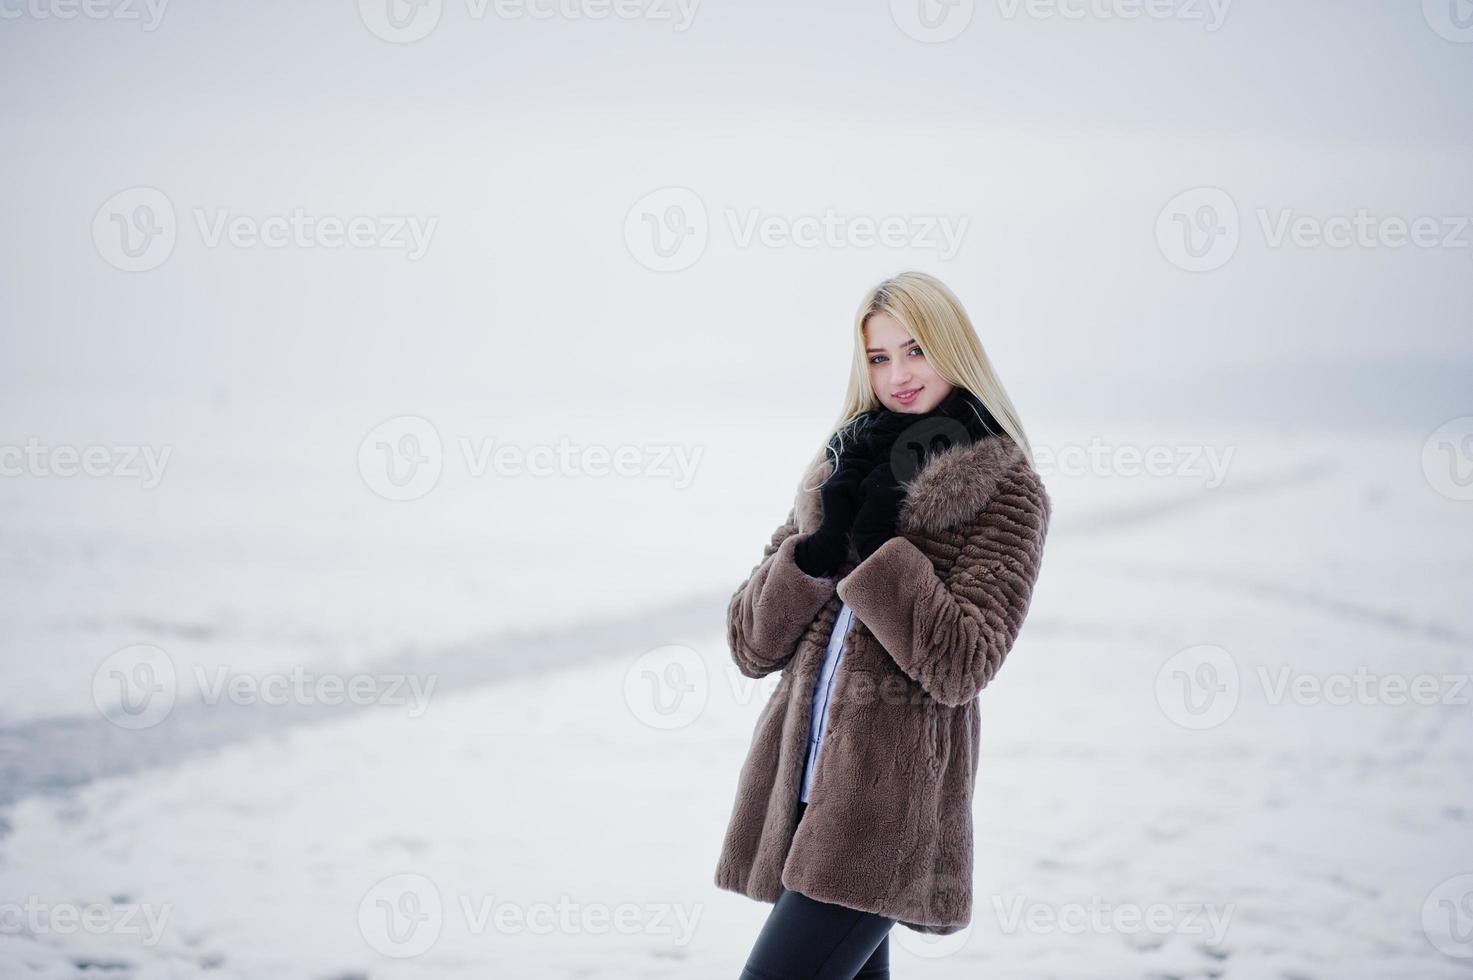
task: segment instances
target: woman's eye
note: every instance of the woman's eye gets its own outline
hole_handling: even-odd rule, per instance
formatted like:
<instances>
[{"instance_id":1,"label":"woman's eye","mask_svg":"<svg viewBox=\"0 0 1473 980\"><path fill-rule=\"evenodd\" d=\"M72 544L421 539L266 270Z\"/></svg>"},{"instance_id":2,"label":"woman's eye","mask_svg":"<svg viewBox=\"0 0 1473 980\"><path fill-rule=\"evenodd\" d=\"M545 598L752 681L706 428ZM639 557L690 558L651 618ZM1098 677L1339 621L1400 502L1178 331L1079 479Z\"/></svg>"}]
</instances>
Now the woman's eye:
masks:
<instances>
[{"instance_id":1,"label":"woman's eye","mask_svg":"<svg viewBox=\"0 0 1473 980\"><path fill-rule=\"evenodd\" d=\"M870 363L873 365L881 363L885 360L884 355L875 355L870 358Z\"/></svg>"},{"instance_id":2,"label":"woman's eye","mask_svg":"<svg viewBox=\"0 0 1473 980\"><path fill-rule=\"evenodd\" d=\"M920 347L914 347L910 349L909 353L913 355L922 353Z\"/></svg>"}]
</instances>

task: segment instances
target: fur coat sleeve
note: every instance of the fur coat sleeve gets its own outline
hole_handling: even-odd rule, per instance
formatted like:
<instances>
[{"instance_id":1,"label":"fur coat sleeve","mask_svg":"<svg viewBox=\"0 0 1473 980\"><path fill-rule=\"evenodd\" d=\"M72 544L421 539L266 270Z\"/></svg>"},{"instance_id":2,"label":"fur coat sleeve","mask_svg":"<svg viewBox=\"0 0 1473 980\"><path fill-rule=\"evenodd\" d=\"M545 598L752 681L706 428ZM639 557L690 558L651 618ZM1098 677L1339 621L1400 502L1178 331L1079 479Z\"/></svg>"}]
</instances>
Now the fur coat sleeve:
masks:
<instances>
[{"instance_id":1,"label":"fur coat sleeve","mask_svg":"<svg viewBox=\"0 0 1473 980\"><path fill-rule=\"evenodd\" d=\"M835 591L835 579L810 577L797 566L793 553L800 531L796 513L790 510L787 521L774 532L761 560L731 598L728 608L727 623L728 645L739 671L747 677L760 678L783 667L792 657L804 632Z\"/></svg>"},{"instance_id":2,"label":"fur coat sleeve","mask_svg":"<svg viewBox=\"0 0 1473 980\"><path fill-rule=\"evenodd\" d=\"M935 522L919 520L914 510L902 521L905 533L890 539L837 584L838 594L857 614L905 674L943 705L958 707L975 697L993 678L1016 639L1024 621L1041 560L1048 513L1047 502L1034 482L1014 473L999 482L985 506L975 514L937 530ZM951 571L943 578L927 553L956 556L946 563Z\"/></svg>"}]
</instances>

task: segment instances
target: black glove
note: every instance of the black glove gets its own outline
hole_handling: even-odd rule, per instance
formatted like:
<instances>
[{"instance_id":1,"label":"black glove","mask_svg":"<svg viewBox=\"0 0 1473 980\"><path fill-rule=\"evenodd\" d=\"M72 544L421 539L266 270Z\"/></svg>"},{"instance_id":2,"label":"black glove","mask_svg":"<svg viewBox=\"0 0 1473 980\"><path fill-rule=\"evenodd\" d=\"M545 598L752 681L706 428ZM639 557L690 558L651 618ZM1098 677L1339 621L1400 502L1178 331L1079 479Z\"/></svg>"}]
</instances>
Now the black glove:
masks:
<instances>
[{"instance_id":1,"label":"black glove","mask_svg":"<svg viewBox=\"0 0 1473 980\"><path fill-rule=\"evenodd\" d=\"M863 498L861 506L853 522L851 534L860 562L864 560L896 534L900 508L906 495L889 462L875 467L861 483Z\"/></svg>"},{"instance_id":2,"label":"black glove","mask_svg":"<svg viewBox=\"0 0 1473 980\"><path fill-rule=\"evenodd\" d=\"M847 556L849 531L862 503L861 482L872 467L865 456L846 451L840 458L836 469L820 490L823 514L820 526L795 546L794 559L799 568L806 574L816 577L826 577L834 574Z\"/></svg>"}]
</instances>

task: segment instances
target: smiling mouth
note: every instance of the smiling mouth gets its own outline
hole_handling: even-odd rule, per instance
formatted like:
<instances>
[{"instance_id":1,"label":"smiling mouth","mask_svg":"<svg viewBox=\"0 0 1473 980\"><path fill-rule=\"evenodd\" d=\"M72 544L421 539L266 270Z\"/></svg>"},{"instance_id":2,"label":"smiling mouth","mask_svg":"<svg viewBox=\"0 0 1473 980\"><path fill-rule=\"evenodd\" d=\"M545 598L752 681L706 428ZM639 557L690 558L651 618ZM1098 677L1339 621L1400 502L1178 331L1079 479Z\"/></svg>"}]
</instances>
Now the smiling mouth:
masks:
<instances>
[{"instance_id":1,"label":"smiling mouth","mask_svg":"<svg viewBox=\"0 0 1473 980\"><path fill-rule=\"evenodd\" d=\"M908 402L914 399L922 389L923 386L919 387L893 392L892 397L903 402Z\"/></svg>"}]
</instances>

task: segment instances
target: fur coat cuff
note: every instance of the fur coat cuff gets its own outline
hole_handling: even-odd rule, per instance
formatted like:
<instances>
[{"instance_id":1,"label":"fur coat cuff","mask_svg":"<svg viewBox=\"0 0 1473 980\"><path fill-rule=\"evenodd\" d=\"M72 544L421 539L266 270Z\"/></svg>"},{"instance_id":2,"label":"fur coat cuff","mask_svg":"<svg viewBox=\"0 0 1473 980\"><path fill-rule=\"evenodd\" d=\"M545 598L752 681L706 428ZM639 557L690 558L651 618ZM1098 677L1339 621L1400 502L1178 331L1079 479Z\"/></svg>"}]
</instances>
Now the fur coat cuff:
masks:
<instances>
[{"instance_id":1,"label":"fur coat cuff","mask_svg":"<svg viewBox=\"0 0 1473 980\"><path fill-rule=\"evenodd\" d=\"M763 559L740 589L732 597L728 611L728 640L739 671L748 677L761 678L784 666L791 658L804 632L835 591L835 578L810 576L797 565L793 551L801 537L792 521L778 532Z\"/></svg>"}]
</instances>

